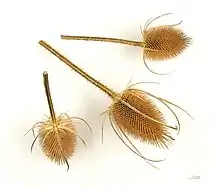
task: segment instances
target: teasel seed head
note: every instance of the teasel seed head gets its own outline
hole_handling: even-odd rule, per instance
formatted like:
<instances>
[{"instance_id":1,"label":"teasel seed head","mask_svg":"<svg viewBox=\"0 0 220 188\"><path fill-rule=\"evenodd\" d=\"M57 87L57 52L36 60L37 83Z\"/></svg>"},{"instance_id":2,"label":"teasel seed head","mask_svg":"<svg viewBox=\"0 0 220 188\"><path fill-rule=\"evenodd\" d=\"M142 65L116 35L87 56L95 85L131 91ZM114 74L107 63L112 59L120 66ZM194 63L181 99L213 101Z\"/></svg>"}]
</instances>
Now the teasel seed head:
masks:
<instances>
[{"instance_id":1,"label":"teasel seed head","mask_svg":"<svg viewBox=\"0 0 220 188\"><path fill-rule=\"evenodd\" d=\"M50 116L45 118L47 119L36 123L25 135L32 130L33 134L35 138L31 146L31 152L36 141L39 137L40 146L43 152L47 158L59 165L67 164L67 170L69 170L69 165L68 161L73 155L75 153L77 138L79 138L83 143L86 147L86 142L77 134L76 129L76 125L78 120L86 124L91 132L91 129L87 122L81 118L75 117L70 117L65 113L61 113L58 117L55 113L51 96L49 85L48 73L45 71L43 74L45 91L47 98L48 104L50 111ZM34 128L38 128L38 133L36 137L35 136Z\"/></svg>"},{"instance_id":2,"label":"teasel seed head","mask_svg":"<svg viewBox=\"0 0 220 188\"><path fill-rule=\"evenodd\" d=\"M174 26L166 25L162 25L164 26L159 26L150 28L143 31L143 39L145 43L144 52L144 59L148 59L156 61L159 60L166 60L171 59L178 56L179 55L191 44L191 38L186 35L181 29L177 28ZM152 50L149 49L154 49Z\"/></svg>"},{"instance_id":3,"label":"teasel seed head","mask_svg":"<svg viewBox=\"0 0 220 188\"><path fill-rule=\"evenodd\" d=\"M156 105L154 104L153 100L149 98L150 97L134 89L128 89L123 92L121 96L121 100L116 100L110 108L110 115L115 123L119 128L130 136L143 142L146 142L152 145L159 147L164 147L168 148L168 144L171 144L173 140L171 136L167 127L161 123L165 123L166 123L164 115L160 111ZM159 123L154 121L143 115L146 115L160 122ZM136 111L126 105L128 104L136 110ZM126 102L127 104L123 103L122 101Z\"/></svg>"},{"instance_id":4,"label":"teasel seed head","mask_svg":"<svg viewBox=\"0 0 220 188\"><path fill-rule=\"evenodd\" d=\"M51 118L50 118L40 126L39 133L39 137L40 145L44 154L52 161L59 165L61 165L67 162L73 155L75 151L76 143L76 130L75 126L73 122L69 117L65 117L65 115L61 115L56 118L56 125L52 122Z\"/></svg>"},{"instance_id":5,"label":"teasel seed head","mask_svg":"<svg viewBox=\"0 0 220 188\"><path fill-rule=\"evenodd\" d=\"M105 37L87 36L79 36L61 35L61 39L68 40L78 40L93 41L108 42L117 43L134 46L141 47L143 50L143 60L145 65L149 71L155 74L160 75L165 75L170 73L174 71L167 73L158 73L154 71L147 65L146 60L151 60L155 61L172 59L178 56L184 52L189 46L192 42L192 38L190 37L179 28L175 27L182 23L182 21L176 24L170 25L165 25L150 27L151 23L160 18L164 16L172 14L173 13L167 13L148 20L146 23L143 30L141 28L141 33L143 38L142 41L135 41L123 39Z\"/></svg>"}]
</instances>

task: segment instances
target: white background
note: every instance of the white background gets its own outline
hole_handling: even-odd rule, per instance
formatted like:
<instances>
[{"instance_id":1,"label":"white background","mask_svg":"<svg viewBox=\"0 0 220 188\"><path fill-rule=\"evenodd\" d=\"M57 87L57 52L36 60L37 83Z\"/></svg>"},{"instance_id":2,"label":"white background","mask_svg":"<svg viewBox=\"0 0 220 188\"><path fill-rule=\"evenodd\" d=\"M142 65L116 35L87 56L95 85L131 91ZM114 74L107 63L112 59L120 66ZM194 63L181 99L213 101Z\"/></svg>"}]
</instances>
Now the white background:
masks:
<instances>
[{"instance_id":1,"label":"white background","mask_svg":"<svg viewBox=\"0 0 220 188\"><path fill-rule=\"evenodd\" d=\"M168 187L172 188L189 187L219 187L218 175L219 171L219 95L219 43L219 17L218 2L213 0L203 1L156 0L152 1L145 0L125 1L114 0L110 1L91 0L69 1L65 0L49 1L42 0L32 1L22 0L16 1L9 0L5 1L0 0L0 55L1 59L0 76L0 108L1 112L0 135L0 179L1 187L14 188L79 187L100 187L111 188L140 187ZM176 110L182 124L181 132L172 148L154 158L162 158L166 155L166 161L157 165L160 171L154 169L129 151L119 140L113 132L108 121L106 121L104 133L104 144L101 144L101 125L103 117L99 116L112 102L107 96L62 63L38 44L39 39L45 40L60 51L93 76L115 90L123 91L132 75L132 83L140 81L158 81L162 84L156 86L146 85L146 89L155 94L178 104L189 111L195 117L194 122L180 111ZM88 121L93 130L93 135L89 134L86 127L78 126L79 134L89 143L86 149L79 141L75 155L70 161L70 169L68 173L65 166L58 166L46 159L39 147L37 142L31 155L30 148L33 138L32 133L24 137L24 133L35 123L43 118L44 113L49 114L42 81L42 74L46 69L49 74L52 95L56 113L67 112L72 116L78 116ZM173 75L166 76L157 76L150 73L144 66L142 59L142 50L138 48L115 44L77 41L65 41L60 39L59 35L64 34L115 37L141 41L140 25L144 25L148 19L170 11L174 14L157 20L159 24L171 24L184 20L180 27L193 38L193 45L179 57L174 60L159 63L149 62L150 67L159 72L176 71ZM149 157L154 156L149 146L144 145L144 153ZM189 178L193 176L200 176L199 180Z\"/></svg>"}]
</instances>

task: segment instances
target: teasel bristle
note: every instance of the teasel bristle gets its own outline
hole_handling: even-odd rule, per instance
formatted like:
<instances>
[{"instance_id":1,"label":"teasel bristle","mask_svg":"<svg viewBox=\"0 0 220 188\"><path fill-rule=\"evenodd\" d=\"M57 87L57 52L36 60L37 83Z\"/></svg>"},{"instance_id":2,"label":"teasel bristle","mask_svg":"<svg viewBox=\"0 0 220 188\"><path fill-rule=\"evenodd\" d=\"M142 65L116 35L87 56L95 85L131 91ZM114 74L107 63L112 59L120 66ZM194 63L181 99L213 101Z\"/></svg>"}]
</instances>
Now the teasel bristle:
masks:
<instances>
[{"instance_id":1,"label":"teasel bristle","mask_svg":"<svg viewBox=\"0 0 220 188\"><path fill-rule=\"evenodd\" d=\"M159 61L172 59L180 55L189 47L192 42L192 38L190 37L179 28L175 27L180 25L182 21L176 24L170 25L162 25L153 27L149 27L152 22L164 16L171 14L172 13L166 13L152 19L149 19L146 23L143 30L141 30L142 37L143 37L142 41L134 41L122 39L114 38L102 37L80 36L61 35L61 39L68 40L82 40L91 41L110 42L123 44L140 47L143 49L143 59L144 63L148 70L155 74L162 75L168 74L172 72L166 73L158 73L149 68L145 60Z\"/></svg>"},{"instance_id":2,"label":"teasel bristle","mask_svg":"<svg viewBox=\"0 0 220 188\"><path fill-rule=\"evenodd\" d=\"M91 129L87 122L81 118L75 117L70 117L65 113L61 113L58 117L55 113L51 96L49 84L48 73L45 71L43 74L44 83L45 91L47 98L48 104L50 111L50 115L48 118L46 115L46 120L36 123L25 135L32 130L33 134L35 138L31 146L31 153L34 145L39 137L40 146L43 152L47 158L58 165L67 164L67 170L69 170L69 165L68 161L73 155L75 153L77 138L79 138L83 143L86 147L86 142L78 135L76 129L76 125L78 122L82 122L86 124L91 132ZM36 137L33 129L38 128L38 134Z\"/></svg>"},{"instance_id":3,"label":"teasel bristle","mask_svg":"<svg viewBox=\"0 0 220 188\"><path fill-rule=\"evenodd\" d=\"M42 46L83 77L90 82L107 94L113 101L112 103L104 113L105 116L107 113L113 130L121 141L134 153L143 159L156 168L151 162L159 162L164 160L154 160L146 158L132 142L129 137L132 137L160 148L168 148L172 144L175 139L171 137L170 130L176 130L178 135L180 128L180 121L175 113L169 105L174 106L180 109L184 112L191 117L189 113L182 108L175 104L171 102L160 97L158 97L148 92L133 88L134 86L141 83L132 84L128 86L123 92L116 92L111 89L107 87L103 84L89 75L79 67L74 64L68 59L47 43L42 40L38 42ZM165 105L174 116L177 122L177 126L173 126L166 123L164 115L154 103L153 99L154 99Z\"/></svg>"}]
</instances>

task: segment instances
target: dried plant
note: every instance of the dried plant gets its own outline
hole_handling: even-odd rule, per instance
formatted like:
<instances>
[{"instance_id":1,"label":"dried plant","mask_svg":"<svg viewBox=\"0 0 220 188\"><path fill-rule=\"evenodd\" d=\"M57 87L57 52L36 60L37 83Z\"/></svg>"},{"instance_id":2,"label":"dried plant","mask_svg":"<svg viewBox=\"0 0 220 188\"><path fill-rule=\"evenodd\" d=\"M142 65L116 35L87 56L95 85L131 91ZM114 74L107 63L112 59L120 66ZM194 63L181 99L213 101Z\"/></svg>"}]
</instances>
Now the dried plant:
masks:
<instances>
[{"instance_id":1,"label":"dried plant","mask_svg":"<svg viewBox=\"0 0 220 188\"><path fill-rule=\"evenodd\" d=\"M141 28L141 32L143 39L142 41L133 41L121 39L111 38L99 37L81 36L77 36L61 35L61 39L70 40L80 40L93 41L110 42L123 44L140 47L143 48L143 60L146 67L153 73L160 75L169 74L167 73L157 73L150 69L147 64L145 60L147 59L156 61L160 60L164 60L171 59L181 54L191 43L192 39L185 34L181 29L174 27L178 25L182 22L182 21L177 24L171 25L165 25L153 27L149 28L150 24L157 19L163 16L171 14L172 13L168 13L159 16L155 18L151 19L148 20L143 30Z\"/></svg>"},{"instance_id":2,"label":"dried plant","mask_svg":"<svg viewBox=\"0 0 220 188\"><path fill-rule=\"evenodd\" d=\"M89 130L91 131L90 127L86 121L80 118L76 117L70 117L65 113L63 113L58 116L56 116L54 109L50 91L49 84L48 73L45 71L43 74L44 83L45 91L49 107L50 113L50 117L47 117L46 120L36 123L25 135L32 130L33 134L35 138L33 142L31 146L31 153L36 140L39 138L41 148L44 154L52 161L59 165L66 163L67 167L67 170L69 170L69 165L67 160L71 158L75 151L77 138L79 138L83 143L86 147L86 142L77 134L75 126L78 120L84 123L88 126ZM37 137L35 137L34 128L39 128Z\"/></svg>"},{"instance_id":3,"label":"dried plant","mask_svg":"<svg viewBox=\"0 0 220 188\"><path fill-rule=\"evenodd\" d=\"M145 91L133 88L133 87L139 83L128 86L123 92L119 93L112 90L107 87L89 75L80 68L74 64L47 43L41 40L39 44L53 54L67 65L104 92L113 100L112 105L102 114L106 114L108 113L111 126L116 134L123 143L132 151L137 155L145 160L152 165L150 162L157 162L163 160L153 160L145 158L136 147L129 138L129 135L141 141L146 142L161 148L167 148L173 142L174 138L171 137L169 130L172 129L177 130L179 134L180 123L177 116L168 104L170 104L180 109L190 116L185 110L178 106L162 98L153 95ZM175 117L178 123L178 127L174 127L170 125L166 124L164 116L157 107L154 103L153 99L157 99L169 109ZM103 131L103 124L102 129Z\"/></svg>"}]
</instances>

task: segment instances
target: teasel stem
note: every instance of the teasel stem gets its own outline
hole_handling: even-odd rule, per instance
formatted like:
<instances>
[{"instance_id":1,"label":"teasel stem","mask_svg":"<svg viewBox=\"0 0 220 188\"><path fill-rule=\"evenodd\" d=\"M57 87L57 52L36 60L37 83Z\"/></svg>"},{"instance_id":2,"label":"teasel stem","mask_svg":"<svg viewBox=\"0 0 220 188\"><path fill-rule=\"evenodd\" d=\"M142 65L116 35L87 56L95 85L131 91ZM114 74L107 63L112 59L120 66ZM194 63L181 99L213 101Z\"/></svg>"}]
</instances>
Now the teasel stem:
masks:
<instances>
[{"instance_id":1,"label":"teasel stem","mask_svg":"<svg viewBox=\"0 0 220 188\"><path fill-rule=\"evenodd\" d=\"M57 124L56 117L54 109L51 95L49 83L48 74L45 70L43 73L43 78L45 90L46 95L48 103L49 109L50 109L50 113L53 125L53 126L57 126L55 125Z\"/></svg>"},{"instance_id":2,"label":"teasel stem","mask_svg":"<svg viewBox=\"0 0 220 188\"><path fill-rule=\"evenodd\" d=\"M40 40L39 43L41 45L53 54L63 62L82 76L90 82L96 86L104 92L113 99L117 98L118 94L101 83L100 82L89 75L76 65L72 64L70 60L61 54L55 49L46 42L42 40Z\"/></svg>"},{"instance_id":3,"label":"teasel stem","mask_svg":"<svg viewBox=\"0 0 220 188\"><path fill-rule=\"evenodd\" d=\"M75 36L65 35L61 35L61 39L68 40L77 40L94 41L105 42L118 43L128 45L142 47L146 46L144 42L136 41L121 39L105 37L99 37L83 36Z\"/></svg>"}]
</instances>

